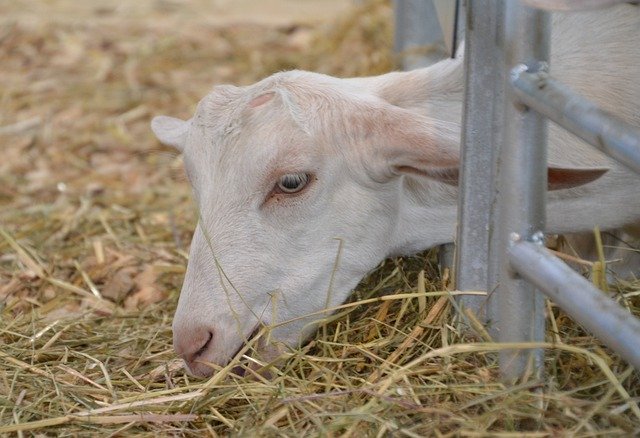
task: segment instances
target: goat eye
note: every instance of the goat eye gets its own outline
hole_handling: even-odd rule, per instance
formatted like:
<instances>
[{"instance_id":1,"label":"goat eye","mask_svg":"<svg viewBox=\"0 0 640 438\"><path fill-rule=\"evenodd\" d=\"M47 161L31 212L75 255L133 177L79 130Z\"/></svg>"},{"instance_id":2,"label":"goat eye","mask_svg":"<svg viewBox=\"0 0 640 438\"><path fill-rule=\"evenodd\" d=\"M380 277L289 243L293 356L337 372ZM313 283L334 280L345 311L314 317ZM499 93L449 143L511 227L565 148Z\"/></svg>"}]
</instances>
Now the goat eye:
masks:
<instances>
[{"instance_id":1,"label":"goat eye","mask_svg":"<svg viewBox=\"0 0 640 438\"><path fill-rule=\"evenodd\" d=\"M277 188L281 191L285 193L295 193L300 191L305 187L309 180L309 175L305 173L298 173L296 174L286 174L280 177L277 183Z\"/></svg>"}]
</instances>

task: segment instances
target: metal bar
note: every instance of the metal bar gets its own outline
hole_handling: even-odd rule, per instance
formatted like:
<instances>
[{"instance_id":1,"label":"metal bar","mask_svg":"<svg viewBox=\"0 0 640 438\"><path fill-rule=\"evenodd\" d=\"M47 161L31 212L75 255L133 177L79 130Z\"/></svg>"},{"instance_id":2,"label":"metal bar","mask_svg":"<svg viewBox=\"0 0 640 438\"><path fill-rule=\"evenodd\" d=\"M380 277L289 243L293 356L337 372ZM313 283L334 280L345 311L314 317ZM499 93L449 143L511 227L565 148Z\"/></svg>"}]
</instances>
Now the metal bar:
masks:
<instances>
[{"instance_id":1,"label":"metal bar","mask_svg":"<svg viewBox=\"0 0 640 438\"><path fill-rule=\"evenodd\" d=\"M596 9L607 8L622 3L632 3L632 1L626 0L524 0L524 3L528 6L549 11L580 11Z\"/></svg>"},{"instance_id":2,"label":"metal bar","mask_svg":"<svg viewBox=\"0 0 640 438\"><path fill-rule=\"evenodd\" d=\"M493 254L501 267L498 286L496 290L497 314L495 329L499 342L520 342L541 341L544 337L544 297L511 269L506 253L510 243L509 233L516 232L525 240L535 240L538 230L544 230L545 218L546 178L546 143L547 139L546 120L538 113L528 110L522 105L515 103L505 109L505 136L500 152L498 211L500 227L496 231L501 249ZM505 77L514 65L525 64L532 72L544 68L549 57L550 20L548 14L523 6L520 1L508 1L505 5ZM524 350L512 349L500 353L499 362L503 380L511 382L524 377L529 373L541 373L543 356L542 350ZM508 81L504 80L504 85L510 99Z\"/></svg>"},{"instance_id":3,"label":"metal bar","mask_svg":"<svg viewBox=\"0 0 640 438\"><path fill-rule=\"evenodd\" d=\"M568 89L567 87L550 77L548 73L539 71L535 73L521 70L515 70L511 78L514 93L522 103L542 114L636 172L640 174L640 127L634 127L622 121L610 113L600 109L593 103Z\"/></svg>"},{"instance_id":4,"label":"metal bar","mask_svg":"<svg viewBox=\"0 0 640 438\"><path fill-rule=\"evenodd\" d=\"M508 250L509 260L513 268L523 277L536 286L574 319L630 363L640 371L640 320L634 316L570 268L540 245L524 241L515 241Z\"/></svg>"},{"instance_id":5,"label":"metal bar","mask_svg":"<svg viewBox=\"0 0 640 438\"><path fill-rule=\"evenodd\" d=\"M399 54L402 70L410 70L428 66L447 57L443 41L443 37L434 5L432 1L418 0L394 0L395 12L395 33L394 37L395 52Z\"/></svg>"},{"instance_id":6,"label":"metal bar","mask_svg":"<svg viewBox=\"0 0 640 438\"><path fill-rule=\"evenodd\" d=\"M502 0L476 0L467 2L465 50L465 91L462 124L461 159L458 206L458 222L456 256L456 289L461 290L486 290L488 286L491 218L495 194L494 171L498 154L496 147L499 143L497 135L503 122L504 92L502 77L504 72L502 43L504 4ZM486 319L486 297L461 295L458 300L462 307L470 309L482 320Z\"/></svg>"},{"instance_id":7,"label":"metal bar","mask_svg":"<svg viewBox=\"0 0 640 438\"><path fill-rule=\"evenodd\" d=\"M451 274L454 265L455 249L455 245L452 243L448 243L446 244L440 245L438 253L438 263L440 267L442 275L448 269Z\"/></svg>"}]
</instances>

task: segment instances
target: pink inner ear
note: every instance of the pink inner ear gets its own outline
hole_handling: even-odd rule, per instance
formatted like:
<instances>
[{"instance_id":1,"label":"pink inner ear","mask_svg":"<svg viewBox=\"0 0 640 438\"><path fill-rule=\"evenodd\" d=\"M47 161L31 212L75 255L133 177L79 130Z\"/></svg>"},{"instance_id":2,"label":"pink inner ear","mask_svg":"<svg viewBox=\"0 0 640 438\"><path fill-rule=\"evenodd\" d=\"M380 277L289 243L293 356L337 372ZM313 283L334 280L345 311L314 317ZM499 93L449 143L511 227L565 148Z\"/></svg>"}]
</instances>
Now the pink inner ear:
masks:
<instances>
[{"instance_id":1,"label":"pink inner ear","mask_svg":"<svg viewBox=\"0 0 640 438\"><path fill-rule=\"evenodd\" d=\"M605 174L610 169L606 168L572 168L550 167L548 169L548 190L557 190L571 188L581 186L596 180Z\"/></svg>"},{"instance_id":2,"label":"pink inner ear","mask_svg":"<svg viewBox=\"0 0 640 438\"><path fill-rule=\"evenodd\" d=\"M255 98L249 103L249 107L251 108L255 108L264 104L271 100L274 97L275 93L273 92L270 92L263 94Z\"/></svg>"}]
</instances>

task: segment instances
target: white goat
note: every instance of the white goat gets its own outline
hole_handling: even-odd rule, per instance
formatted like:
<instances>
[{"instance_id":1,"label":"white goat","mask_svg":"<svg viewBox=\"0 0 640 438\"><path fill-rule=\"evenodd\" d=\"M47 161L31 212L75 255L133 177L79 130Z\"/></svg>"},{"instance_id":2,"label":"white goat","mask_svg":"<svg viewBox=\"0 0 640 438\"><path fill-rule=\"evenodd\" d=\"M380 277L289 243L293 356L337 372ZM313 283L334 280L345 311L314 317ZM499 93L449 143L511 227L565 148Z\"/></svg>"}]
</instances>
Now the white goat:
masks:
<instances>
[{"instance_id":1,"label":"white goat","mask_svg":"<svg viewBox=\"0 0 640 438\"><path fill-rule=\"evenodd\" d=\"M312 332L318 311L340 304L366 273L388 255L409 254L453 240L456 218L456 188L462 91L462 68L460 59L444 61L426 69L359 79L343 79L302 71L281 72L249 87L218 86L199 103L194 117L187 121L160 116L151 125L159 140L181 151L201 216L192 242L189 262L173 326L175 348L193 374L203 376L213 373L207 362L226 364L260 324L273 325L272 339L293 346ZM640 7L622 6L610 10L554 16L551 68L553 76L630 123L640 124L640 43ZM637 223L640 216L640 178L559 128L550 126L550 163L558 167L558 188L579 187L554 191L549 196L548 231L555 233L590 230L596 224L607 230Z\"/></svg>"}]
</instances>

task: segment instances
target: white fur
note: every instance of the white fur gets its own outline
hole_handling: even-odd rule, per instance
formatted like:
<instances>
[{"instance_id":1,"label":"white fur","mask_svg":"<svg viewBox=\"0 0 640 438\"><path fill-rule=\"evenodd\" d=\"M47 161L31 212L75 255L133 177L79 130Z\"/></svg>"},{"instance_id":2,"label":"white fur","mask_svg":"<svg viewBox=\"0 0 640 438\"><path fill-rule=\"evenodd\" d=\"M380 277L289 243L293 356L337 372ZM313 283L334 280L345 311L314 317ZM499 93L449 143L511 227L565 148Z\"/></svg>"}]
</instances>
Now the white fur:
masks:
<instances>
[{"instance_id":1,"label":"white fur","mask_svg":"<svg viewBox=\"0 0 640 438\"><path fill-rule=\"evenodd\" d=\"M217 87L201 101L193 118L181 124L170 118L156 118L151 126L160 140L183 151L187 171L201 215L191 246L190 258L174 322L174 343L194 374L209 375L212 369L199 360L225 364L260 323L273 326L272 339L293 346L312 332L317 315L305 316L342 303L361 278L387 256L412 253L454 239L457 188L439 181L457 159L462 92L461 60L447 60L426 69L367 78L341 79L303 71L281 72L249 87ZM623 6L607 11L574 14L554 20L552 75L628 121L640 125L638 72L640 68L640 7ZM550 232L585 231L597 224L606 230L637 222L640 217L640 178L554 126L550 133L550 162L568 166L605 166L611 169L597 181L578 188L554 192L550 196L548 223ZM279 174L303 172L313 174L311 185L297 196L273 192Z\"/></svg>"}]
</instances>

